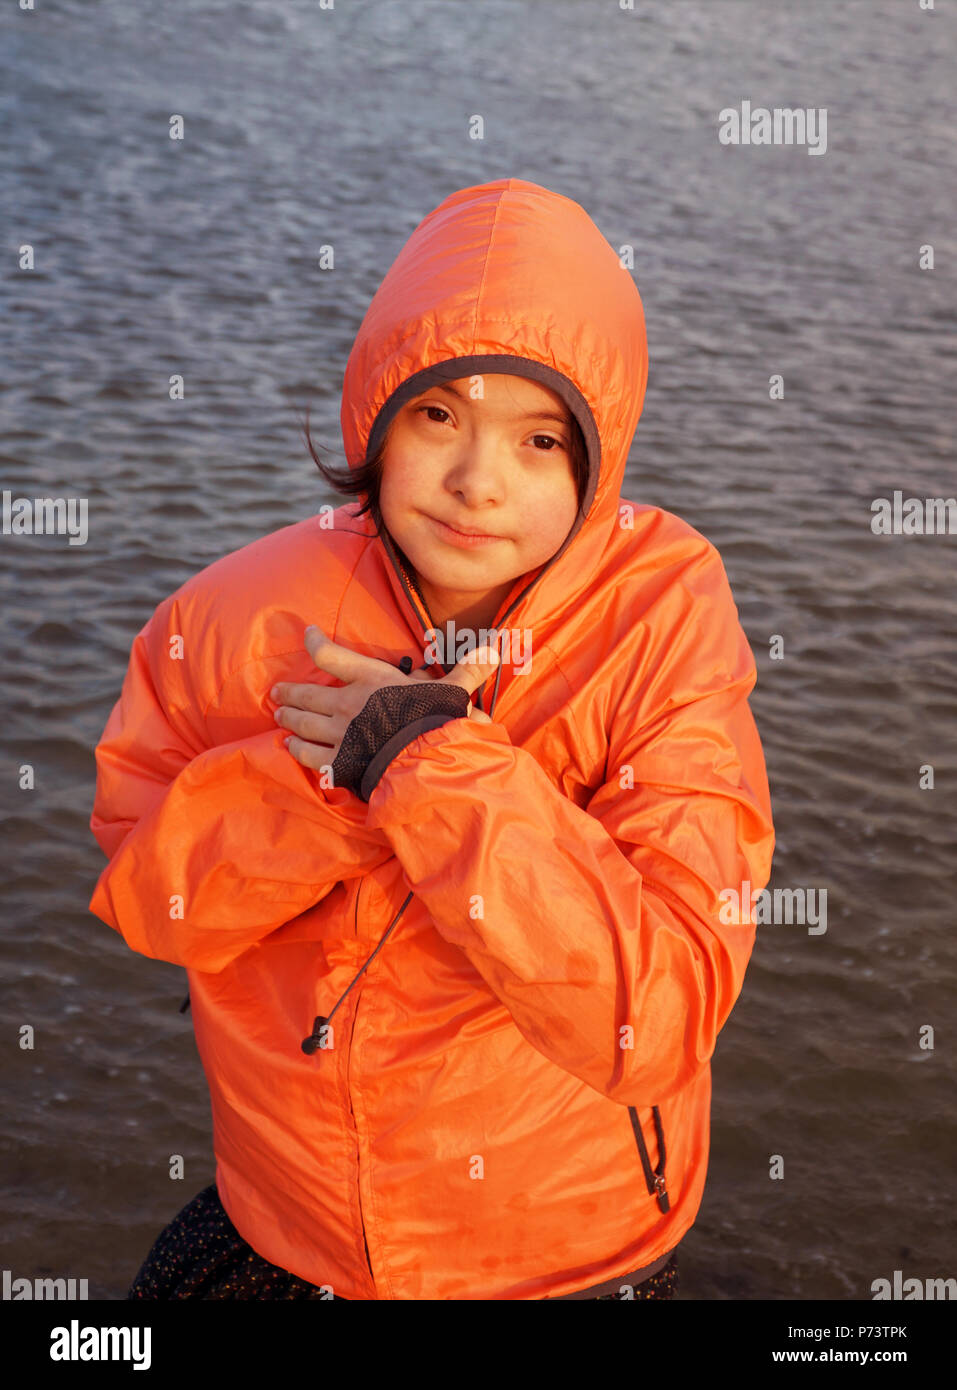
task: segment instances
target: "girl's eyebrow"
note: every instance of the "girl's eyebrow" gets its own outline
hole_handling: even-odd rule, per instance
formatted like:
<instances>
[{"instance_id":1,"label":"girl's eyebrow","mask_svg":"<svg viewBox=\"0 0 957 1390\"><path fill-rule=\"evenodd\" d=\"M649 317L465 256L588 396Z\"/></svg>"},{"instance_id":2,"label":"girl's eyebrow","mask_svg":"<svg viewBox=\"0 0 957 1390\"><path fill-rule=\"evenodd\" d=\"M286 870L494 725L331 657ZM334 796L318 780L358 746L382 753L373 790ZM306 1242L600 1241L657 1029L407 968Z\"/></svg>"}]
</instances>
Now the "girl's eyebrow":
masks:
<instances>
[{"instance_id":1,"label":"girl's eyebrow","mask_svg":"<svg viewBox=\"0 0 957 1390\"><path fill-rule=\"evenodd\" d=\"M561 414L549 409L528 411L515 417L518 421L537 420L549 420L557 422L567 428L570 422L567 413ZM438 383L433 389L447 392L459 399L466 402L470 399L457 388L450 383ZM420 395L429 394L427 390Z\"/></svg>"}]
</instances>

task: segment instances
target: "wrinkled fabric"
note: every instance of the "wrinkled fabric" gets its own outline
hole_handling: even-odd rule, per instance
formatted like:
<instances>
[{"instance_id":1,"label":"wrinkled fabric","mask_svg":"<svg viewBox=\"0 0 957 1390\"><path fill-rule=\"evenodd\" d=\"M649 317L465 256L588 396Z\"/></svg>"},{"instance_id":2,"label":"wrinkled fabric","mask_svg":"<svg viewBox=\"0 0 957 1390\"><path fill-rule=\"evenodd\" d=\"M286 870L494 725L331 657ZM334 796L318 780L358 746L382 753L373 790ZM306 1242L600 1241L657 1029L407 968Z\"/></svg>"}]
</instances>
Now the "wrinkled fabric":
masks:
<instances>
[{"instance_id":1,"label":"wrinkled fabric","mask_svg":"<svg viewBox=\"0 0 957 1390\"><path fill-rule=\"evenodd\" d=\"M89 905L133 950L187 969L198 1052L210 1087L218 1195L237 1232L264 1261L347 1299L546 1299L580 1291L650 1265L675 1248L697 1217L708 1167L711 1055L743 983L756 932L751 909L727 912L726 893L758 893L769 880L774 838L764 757L748 701L757 673L719 554L704 536L671 512L621 496L648 375L641 298L613 248L578 203L524 180L504 179L456 191L417 226L371 302L346 365L341 420L349 465L359 466L402 401L433 381L507 369L548 382L576 414L588 449L589 480L581 513L549 562L515 580L494 625L533 633L533 661L525 671L504 660L473 697L492 722L453 717L411 739L385 766L367 801L293 759L268 694L275 681L335 683L303 650L304 626L315 622L337 643L395 665L408 656L420 668L431 616L396 548L352 502L270 534L207 567L162 601L134 641L122 691L99 744L91 829L108 858ZM303 1043L317 1019L329 1019L324 1047L307 1056Z\"/></svg>"}]
</instances>

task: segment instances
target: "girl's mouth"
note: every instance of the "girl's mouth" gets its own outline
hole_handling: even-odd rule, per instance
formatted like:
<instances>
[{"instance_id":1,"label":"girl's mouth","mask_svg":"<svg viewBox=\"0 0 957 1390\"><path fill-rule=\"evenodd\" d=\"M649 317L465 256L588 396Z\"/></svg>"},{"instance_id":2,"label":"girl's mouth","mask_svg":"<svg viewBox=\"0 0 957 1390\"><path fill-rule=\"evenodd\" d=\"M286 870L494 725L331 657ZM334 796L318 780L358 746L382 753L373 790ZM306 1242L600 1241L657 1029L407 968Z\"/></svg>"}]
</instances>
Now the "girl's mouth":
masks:
<instances>
[{"instance_id":1,"label":"girl's mouth","mask_svg":"<svg viewBox=\"0 0 957 1390\"><path fill-rule=\"evenodd\" d=\"M465 547L473 547L486 545L503 540L503 537L485 534L469 534L458 531L433 517L429 516L428 518L436 528L440 537L450 543Z\"/></svg>"}]
</instances>

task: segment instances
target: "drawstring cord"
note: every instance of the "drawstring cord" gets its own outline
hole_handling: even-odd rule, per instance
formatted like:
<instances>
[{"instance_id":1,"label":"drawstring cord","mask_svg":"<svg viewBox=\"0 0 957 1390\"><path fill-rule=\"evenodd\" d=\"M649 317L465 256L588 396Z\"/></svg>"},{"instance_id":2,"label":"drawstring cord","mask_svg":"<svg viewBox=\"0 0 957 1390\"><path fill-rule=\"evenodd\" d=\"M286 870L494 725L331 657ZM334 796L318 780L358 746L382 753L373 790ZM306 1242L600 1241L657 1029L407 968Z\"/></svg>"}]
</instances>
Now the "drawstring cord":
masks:
<instances>
[{"instance_id":1,"label":"drawstring cord","mask_svg":"<svg viewBox=\"0 0 957 1390\"><path fill-rule=\"evenodd\" d=\"M321 1048L323 1043L322 1029L331 1019L345 998L379 951L403 914L413 895L411 891L400 908L398 914L386 931L373 951L327 1016L316 1016L311 1034L302 1040L301 1047L304 1053L311 1055ZM502 672L501 659L498 665L489 716L491 718L497 700L499 683ZM405 654L397 664L403 674L409 675L413 668L413 659ZM185 1013L190 1006L190 995L189 991L179 1009L179 1013ZM481 700L478 696L478 708L482 710Z\"/></svg>"},{"instance_id":2,"label":"drawstring cord","mask_svg":"<svg viewBox=\"0 0 957 1390\"><path fill-rule=\"evenodd\" d=\"M315 1017L311 1034L300 1042L302 1051L308 1055L312 1055L323 1047L324 1035L323 1030L385 942L397 924L413 896L410 891L395 917L383 935L376 947L337 1001L329 1015ZM413 666L412 658L406 655L397 663L403 674L409 675ZM489 717L494 709L498 693L498 685L502 669L501 659L498 666ZM358 911L358 894L355 905Z\"/></svg>"},{"instance_id":3,"label":"drawstring cord","mask_svg":"<svg viewBox=\"0 0 957 1390\"><path fill-rule=\"evenodd\" d=\"M324 1046L325 1037L322 1031L334 1015L348 994L384 944L389 935L397 924L413 895L410 891L392 922L373 951L334 1006L329 1015L315 1017L312 1033L302 1041L301 1048L304 1053L311 1055ZM358 892L356 902L356 913L358 908Z\"/></svg>"}]
</instances>

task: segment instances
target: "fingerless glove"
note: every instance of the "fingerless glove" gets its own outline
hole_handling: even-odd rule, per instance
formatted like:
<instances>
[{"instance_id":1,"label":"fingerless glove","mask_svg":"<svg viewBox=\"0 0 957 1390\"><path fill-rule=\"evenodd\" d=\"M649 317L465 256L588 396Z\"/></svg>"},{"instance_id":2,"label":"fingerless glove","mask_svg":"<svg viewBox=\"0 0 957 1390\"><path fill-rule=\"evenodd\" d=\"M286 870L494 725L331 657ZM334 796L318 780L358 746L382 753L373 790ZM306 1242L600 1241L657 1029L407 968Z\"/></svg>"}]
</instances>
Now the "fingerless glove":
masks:
<instances>
[{"instance_id":1,"label":"fingerless glove","mask_svg":"<svg viewBox=\"0 0 957 1390\"><path fill-rule=\"evenodd\" d=\"M422 733L442 725L453 718L467 717L470 701L469 694L462 688L436 680L409 685L384 687L373 692L360 712L348 725L332 768L334 785L345 787L367 802L389 763L404 747Z\"/></svg>"}]
</instances>

